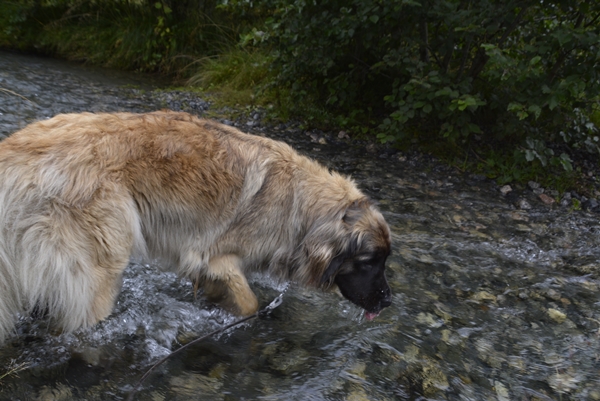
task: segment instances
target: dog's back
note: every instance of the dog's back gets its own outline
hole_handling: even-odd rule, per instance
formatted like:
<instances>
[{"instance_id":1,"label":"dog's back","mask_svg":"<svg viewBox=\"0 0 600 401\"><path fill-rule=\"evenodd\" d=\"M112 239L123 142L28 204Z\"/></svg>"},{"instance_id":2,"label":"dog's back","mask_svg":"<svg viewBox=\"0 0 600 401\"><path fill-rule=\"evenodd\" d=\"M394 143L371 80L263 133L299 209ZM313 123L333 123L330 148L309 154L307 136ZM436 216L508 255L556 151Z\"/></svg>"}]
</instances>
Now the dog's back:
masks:
<instances>
[{"instance_id":1,"label":"dog's back","mask_svg":"<svg viewBox=\"0 0 600 401\"><path fill-rule=\"evenodd\" d=\"M26 314L37 308L48 312L58 327L67 331L93 324L110 313L119 287L121 273L132 255L149 256L177 268L181 274L196 278L198 268L207 265L210 257L209 249L227 229L235 215L263 184L265 165L258 161L265 148L270 155L280 150L296 155L287 145L241 133L228 127L182 113L158 112L146 114L68 114L32 124L0 143L0 342L10 332L18 313Z\"/></svg>"}]
</instances>

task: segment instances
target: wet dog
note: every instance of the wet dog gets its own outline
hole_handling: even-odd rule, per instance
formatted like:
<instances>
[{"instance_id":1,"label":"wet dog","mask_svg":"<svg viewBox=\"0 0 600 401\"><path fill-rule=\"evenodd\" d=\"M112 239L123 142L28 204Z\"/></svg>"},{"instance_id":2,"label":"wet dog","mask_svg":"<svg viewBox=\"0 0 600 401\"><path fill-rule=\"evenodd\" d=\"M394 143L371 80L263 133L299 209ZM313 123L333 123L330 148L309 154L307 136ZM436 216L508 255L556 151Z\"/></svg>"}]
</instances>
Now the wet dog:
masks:
<instances>
[{"instance_id":1,"label":"wet dog","mask_svg":"<svg viewBox=\"0 0 600 401\"><path fill-rule=\"evenodd\" d=\"M30 125L0 143L0 341L10 333L18 315L40 308L46 311L56 326L65 331L92 325L110 314L120 287L121 276L131 257L159 260L161 264L194 281L209 299L242 316L256 312L259 304L247 281L246 273L260 272L315 288L338 288L347 299L366 310L366 318L371 319L392 302L385 274L385 261L390 252L390 231L380 212L350 179L332 172L280 142L240 132L233 128L183 113L157 112L146 114L67 114Z\"/></svg>"}]
</instances>

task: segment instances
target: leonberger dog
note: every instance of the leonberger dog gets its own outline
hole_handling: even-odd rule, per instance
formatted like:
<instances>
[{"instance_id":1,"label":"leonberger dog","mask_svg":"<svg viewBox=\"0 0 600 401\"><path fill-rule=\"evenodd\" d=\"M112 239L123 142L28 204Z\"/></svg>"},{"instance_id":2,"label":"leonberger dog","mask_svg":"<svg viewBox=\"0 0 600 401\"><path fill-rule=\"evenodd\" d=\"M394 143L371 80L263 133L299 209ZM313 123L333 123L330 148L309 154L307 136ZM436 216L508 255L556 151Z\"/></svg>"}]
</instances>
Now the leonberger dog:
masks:
<instances>
[{"instance_id":1,"label":"leonberger dog","mask_svg":"<svg viewBox=\"0 0 600 401\"><path fill-rule=\"evenodd\" d=\"M31 124L0 143L0 342L12 332L19 314L28 314L42 309L57 329L67 332L99 322L110 314L121 285L122 274L132 257L155 261L200 285L206 297L237 315L252 315L258 308L257 298L248 285L246 274L260 271L276 278L322 289L338 288L342 295L365 310L369 321L391 303L391 292L385 277L385 262L390 252L390 231L380 212L352 181L299 154L282 142L240 132L234 128L184 113L162 111L145 114L66 114Z\"/></svg>"}]
</instances>

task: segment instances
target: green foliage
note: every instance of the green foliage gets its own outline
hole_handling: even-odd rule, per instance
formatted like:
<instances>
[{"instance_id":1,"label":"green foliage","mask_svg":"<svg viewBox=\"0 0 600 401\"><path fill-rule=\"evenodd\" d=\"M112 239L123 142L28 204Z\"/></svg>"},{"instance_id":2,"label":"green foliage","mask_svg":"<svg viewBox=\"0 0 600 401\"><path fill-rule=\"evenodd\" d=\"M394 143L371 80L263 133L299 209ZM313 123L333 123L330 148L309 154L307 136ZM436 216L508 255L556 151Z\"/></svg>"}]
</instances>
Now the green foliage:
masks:
<instances>
[{"instance_id":1,"label":"green foliage","mask_svg":"<svg viewBox=\"0 0 600 401\"><path fill-rule=\"evenodd\" d=\"M537 180L536 176L539 171L539 162L532 168L524 168L526 161L522 152L516 150L511 153L503 154L502 152L490 151L486 156L484 161L479 163L476 169L484 174L489 178L495 179L500 186L514 181L521 182L532 180Z\"/></svg>"},{"instance_id":2,"label":"green foliage","mask_svg":"<svg viewBox=\"0 0 600 401\"><path fill-rule=\"evenodd\" d=\"M523 153L525 161L572 171L571 159L567 153L554 154L551 145L562 139L567 146L598 152L597 128L590 116L597 101L600 84L600 3L580 0L486 0L475 2L459 0L325 0L317 2L304 0L229 0L222 5L230 11L254 12L265 20L265 25L256 28L244 38L244 43L261 44L272 50L280 84L288 88L299 105L310 93L325 110L347 117L345 123L368 125L381 141L400 143L426 132L434 134L435 140L466 147L476 135L487 147L506 146Z\"/></svg>"},{"instance_id":3,"label":"green foliage","mask_svg":"<svg viewBox=\"0 0 600 401\"><path fill-rule=\"evenodd\" d=\"M238 47L217 56L203 58L197 62L199 71L190 78L188 83L203 90L219 93L219 98L226 99L229 104L250 104L257 103L257 88L261 88L263 92L259 98L258 103L264 104L269 103L270 98L264 92L268 82L274 78L270 69L270 58L261 51L249 51Z\"/></svg>"}]
</instances>

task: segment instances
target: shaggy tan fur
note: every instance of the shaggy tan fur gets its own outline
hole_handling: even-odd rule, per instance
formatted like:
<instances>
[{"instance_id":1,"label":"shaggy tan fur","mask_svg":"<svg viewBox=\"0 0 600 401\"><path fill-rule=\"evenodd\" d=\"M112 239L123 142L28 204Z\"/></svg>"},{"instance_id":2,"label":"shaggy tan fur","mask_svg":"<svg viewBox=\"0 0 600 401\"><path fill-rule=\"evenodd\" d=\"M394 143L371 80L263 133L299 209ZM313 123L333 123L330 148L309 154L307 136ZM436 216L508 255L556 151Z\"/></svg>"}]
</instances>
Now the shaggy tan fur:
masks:
<instances>
[{"instance_id":1,"label":"shaggy tan fur","mask_svg":"<svg viewBox=\"0 0 600 401\"><path fill-rule=\"evenodd\" d=\"M121 275L131 257L161 260L161 264L200 284L210 298L218 301L237 314L248 315L257 310L258 303L244 276L249 271L268 272L276 277L315 287L328 285L321 280L332 258L344 250L352 239L364 248L389 247L389 231L381 215L351 181L298 154L285 144L261 137L245 134L233 128L183 113L157 112L147 114L68 114L32 124L0 143L0 342L10 333L19 313L29 313L37 307L47 311L59 328L68 331L94 324L110 314L120 286ZM345 211L352 205L361 211L351 224L344 221Z\"/></svg>"}]
</instances>

